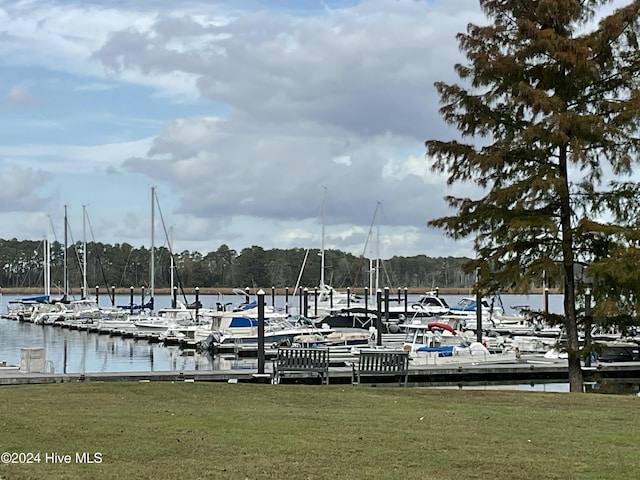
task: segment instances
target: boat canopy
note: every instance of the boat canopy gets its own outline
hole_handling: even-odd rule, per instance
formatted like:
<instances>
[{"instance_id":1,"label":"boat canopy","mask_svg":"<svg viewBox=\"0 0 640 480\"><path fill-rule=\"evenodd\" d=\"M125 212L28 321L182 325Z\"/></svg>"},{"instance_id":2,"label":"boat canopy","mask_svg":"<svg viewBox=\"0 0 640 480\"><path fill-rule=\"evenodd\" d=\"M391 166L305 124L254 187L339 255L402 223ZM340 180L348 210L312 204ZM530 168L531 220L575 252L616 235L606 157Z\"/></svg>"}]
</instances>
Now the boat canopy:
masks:
<instances>
[{"instance_id":1,"label":"boat canopy","mask_svg":"<svg viewBox=\"0 0 640 480\"><path fill-rule=\"evenodd\" d=\"M149 310L153 310L153 307L154 303L152 298L150 301L145 304L141 305L130 305L132 304L124 305L118 305L118 308L125 310L143 310L147 309Z\"/></svg>"},{"instance_id":2,"label":"boat canopy","mask_svg":"<svg viewBox=\"0 0 640 480\"><path fill-rule=\"evenodd\" d=\"M50 301L50 296L48 295L38 295L40 296L36 296L24 298L20 300L20 302L25 303L49 303Z\"/></svg>"}]
</instances>

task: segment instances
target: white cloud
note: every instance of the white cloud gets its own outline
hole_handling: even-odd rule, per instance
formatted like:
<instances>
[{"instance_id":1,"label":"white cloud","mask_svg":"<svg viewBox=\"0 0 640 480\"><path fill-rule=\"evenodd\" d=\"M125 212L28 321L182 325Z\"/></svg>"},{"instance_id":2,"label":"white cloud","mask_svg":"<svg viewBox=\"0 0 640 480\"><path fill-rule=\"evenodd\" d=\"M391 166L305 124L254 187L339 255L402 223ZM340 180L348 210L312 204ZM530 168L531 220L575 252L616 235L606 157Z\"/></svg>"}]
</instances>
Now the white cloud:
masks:
<instances>
[{"instance_id":1,"label":"white cloud","mask_svg":"<svg viewBox=\"0 0 640 480\"><path fill-rule=\"evenodd\" d=\"M151 144L151 139L141 139L137 141L116 144L92 145L87 146L81 145L61 145L37 144L14 146L0 146L0 156L4 159L5 165L17 165L43 169L50 173L72 174L85 173L93 173L120 168L121 161L128 157L146 152Z\"/></svg>"},{"instance_id":2,"label":"white cloud","mask_svg":"<svg viewBox=\"0 0 640 480\"><path fill-rule=\"evenodd\" d=\"M384 246L389 255L451 249L425 222L448 211L442 199L447 190L442 179L429 172L423 154L424 139L451 135L437 115L438 100L432 82L453 79L453 64L460 56L454 36L470 22L483 20L476 1L363 0L350 6L328 2L298 16L295 8L310 8L297 3L287 11L241 10L243 4L202 2L117 4L96 2L56 3L35 0L27 2L0 2L0 32L6 39L0 45L0 63L16 77L15 84L30 76L38 94L47 85L47 120L61 128L56 142L39 140L33 134L28 141L0 147L4 168L20 165L49 174L51 180L36 187L58 199L72 196L63 172L84 176L95 192L112 192L117 186L128 201L120 200L120 207L96 204L102 193L91 199L93 212L119 208L118 222L109 217L95 223L120 243L128 238L145 239L144 192L151 185L160 185L175 223L175 244L210 251L223 242L238 250L247 245L294 247L293 241L319 244L318 211L326 186L331 245L356 252L363 247L375 205L380 201L385 207ZM83 120L115 141L89 142L69 124L70 117L80 129ZM36 117L20 119L21 124L34 129ZM81 106L79 98L97 103ZM194 108L177 114L185 104ZM66 97L53 95L63 89Z\"/></svg>"}]
</instances>

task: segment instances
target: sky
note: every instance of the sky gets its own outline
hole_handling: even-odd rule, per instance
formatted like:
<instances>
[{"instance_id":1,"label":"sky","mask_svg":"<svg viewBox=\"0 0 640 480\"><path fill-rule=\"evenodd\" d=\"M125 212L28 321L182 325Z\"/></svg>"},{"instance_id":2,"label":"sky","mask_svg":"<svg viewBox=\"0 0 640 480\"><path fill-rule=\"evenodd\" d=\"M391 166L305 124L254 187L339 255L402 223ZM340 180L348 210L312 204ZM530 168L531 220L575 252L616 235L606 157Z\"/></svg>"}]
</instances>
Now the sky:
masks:
<instances>
[{"instance_id":1,"label":"sky","mask_svg":"<svg viewBox=\"0 0 640 480\"><path fill-rule=\"evenodd\" d=\"M454 241L426 224L429 220L451 214L443 196L463 194L464 187L447 188L445 178L430 172L424 146L425 139L452 139L456 135L440 118L434 82L458 83L453 66L462 59L455 36L470 23L487 24L476 0L195 0L82 1L0 0L0 239L64 241L64 216L67 211L69 242L85 241L151 246L152 190L155 194L153 240L155 246L170 245L173 251L213 252L224 244L239 252L246 247L337 249L365 256L473 256L471 241Z\"/></svg>"}]
</instances>

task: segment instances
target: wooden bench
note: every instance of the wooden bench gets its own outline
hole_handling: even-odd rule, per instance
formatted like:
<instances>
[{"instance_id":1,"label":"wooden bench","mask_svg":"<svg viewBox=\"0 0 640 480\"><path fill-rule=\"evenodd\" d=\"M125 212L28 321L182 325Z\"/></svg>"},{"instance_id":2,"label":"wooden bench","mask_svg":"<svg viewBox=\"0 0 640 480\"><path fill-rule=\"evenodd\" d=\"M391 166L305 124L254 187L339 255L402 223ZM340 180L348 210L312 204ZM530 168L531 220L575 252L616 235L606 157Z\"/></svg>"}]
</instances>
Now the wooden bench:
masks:
<instances>
[{"instance_id":1,"label":"wooden bench","mask_svg":"<svg viewBox=\"0 0 640 480\"><path fill-rule=\"evenodd\" d=\"M362 350L359 352L359 361L352 364L352 385L361 384L362 377L366 376L373 377L398 377L400 385L407 386L409 369L409 357L408 352L402 351Z\"/></svg>"},{"instance_id":2,"label":"wooden bench","mask_svg":"<svg viewBox=\"0 0 640 480\"><path fill-rule=\"evenodd\" d=\"M284 373L315 373L320 375L322 384L329 384L329 350L326 348L310 348L280 347L277 351L277 355L273 365L274 377L274 383L279 383Z\"/></svg>"}]
</instances>

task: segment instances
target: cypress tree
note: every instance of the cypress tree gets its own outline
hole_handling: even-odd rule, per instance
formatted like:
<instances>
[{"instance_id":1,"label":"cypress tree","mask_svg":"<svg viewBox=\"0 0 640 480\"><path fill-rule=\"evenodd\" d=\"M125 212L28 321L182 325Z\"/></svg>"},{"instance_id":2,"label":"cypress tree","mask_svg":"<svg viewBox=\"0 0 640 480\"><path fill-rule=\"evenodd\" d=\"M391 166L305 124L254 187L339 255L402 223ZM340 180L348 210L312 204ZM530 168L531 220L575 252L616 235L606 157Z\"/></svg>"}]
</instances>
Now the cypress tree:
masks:
<instances>
[{"instance_id":1,"label":"cypress tree","mask_svg":"<svg viewBox=\"0 0 640 480\"><path fill-rule=\"evenodd\" d=\"M477 258L470 267L481 267L481 287L523 286L544 273L562 282L564 297L564 325L567 336L570 391L583 391L578 332L578 302L581 289L576 279L576 266L604 260L610 255L595 248L615 225L615 245L628 247L633 242L632 221L615 207L619 199L638 205L637 184L620 178L632 176L639 149L638 124L640 109L637 72L640 66L637 37L640 2L634 1L612 13L605 12L606 0L480 0L480 6L491 23L481 26L470 24L466 32L457 34L459 45L468 62L454 66L462 85L440 82L435 85L441 100L440 112L444 120L459 131L460 139L426 141L426 154L434 171L446 175L448 184L471 182L478 186L477 198L446 197L456 214L429 221L429 225L442 229L453 238L473 237Z\"/></svg>"}]
</instances>

